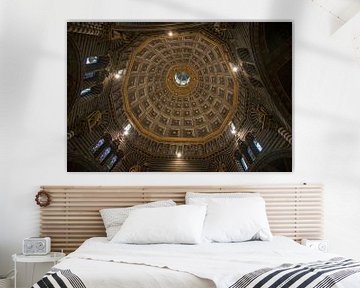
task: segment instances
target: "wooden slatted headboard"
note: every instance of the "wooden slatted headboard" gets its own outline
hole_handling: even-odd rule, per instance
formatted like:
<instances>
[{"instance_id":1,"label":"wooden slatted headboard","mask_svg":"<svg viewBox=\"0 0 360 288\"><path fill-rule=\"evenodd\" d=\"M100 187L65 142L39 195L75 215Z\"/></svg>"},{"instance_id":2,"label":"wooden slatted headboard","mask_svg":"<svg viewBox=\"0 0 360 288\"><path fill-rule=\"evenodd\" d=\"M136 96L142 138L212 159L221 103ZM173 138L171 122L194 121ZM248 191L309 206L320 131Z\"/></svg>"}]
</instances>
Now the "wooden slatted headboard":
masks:
<instances>
[{"instance_id":1,"label":"wooden slatted headboard","mask_svg":"<svg viewBox=\"0 0 360 288\"><path fill-rule=\"evenodd\" d=\"M280 185L276 186L225 186L221 187L209 186L150 186L138 187L132 186L128 187L114 186L42 186L41 188L49 193L51 197L51 205L41 209L41 236L48 236L52 238L52 251L58 251L62 249L66 252L74 251L85 239L97 236L105 236L105 229L98 209L114 207L126 207L138 204L167 199L172 199L179 204L184 204L185 192L206 192L210 193L221 192L259 192L266 201L267 211L271 229L274 235L282 235L290 237L296 241L306 238L311 239L322 239L323 210L322 205L322 187L318 185Z\"/></svg>"}]
</instances>

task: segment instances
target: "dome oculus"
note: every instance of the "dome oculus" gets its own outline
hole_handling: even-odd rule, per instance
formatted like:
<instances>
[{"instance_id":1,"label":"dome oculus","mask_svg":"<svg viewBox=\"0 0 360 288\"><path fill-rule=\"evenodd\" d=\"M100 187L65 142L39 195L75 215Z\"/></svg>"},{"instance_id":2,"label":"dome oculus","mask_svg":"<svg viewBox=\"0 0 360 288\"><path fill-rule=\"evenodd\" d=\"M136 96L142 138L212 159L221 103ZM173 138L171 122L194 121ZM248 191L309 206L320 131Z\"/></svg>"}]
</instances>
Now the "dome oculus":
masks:
<instances>
[{"instance_id":1,"label":"dome oculus","mask_svg":"<svg viewBox=\"0 0 360 288\"><path fill-rule=\"evenodd\" d=\"M191 77L185 72L183 71L179 72L176 72L175 76L174 77L177 84L182 87L187 86L189 84L190 80Z\"/></svg>"}]
</instances>

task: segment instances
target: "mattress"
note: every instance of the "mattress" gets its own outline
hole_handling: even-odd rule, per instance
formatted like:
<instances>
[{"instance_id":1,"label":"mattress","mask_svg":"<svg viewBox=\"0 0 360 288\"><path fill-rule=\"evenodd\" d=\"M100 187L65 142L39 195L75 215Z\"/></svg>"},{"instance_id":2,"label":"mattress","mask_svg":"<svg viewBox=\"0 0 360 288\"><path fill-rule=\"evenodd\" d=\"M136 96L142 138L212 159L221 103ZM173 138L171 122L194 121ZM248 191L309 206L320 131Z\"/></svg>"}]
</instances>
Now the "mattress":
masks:
<instances>
[{"instance_id":1,"label":"mattress","mask_svg":"<svg viewBox=\"0 0 360 288\"><path fill-rule=\"evenodd\" d=\"M147 288L180 287L209 288L216 287L220 288L239 287L282 287L280 286L248 286L237 284L242 279L248 280L249 276L263 277L257 272L274 274L272 269L280 266L283 274L279 274L268 283L275 283L281 279L281 275L287 275L292 268L297 271L309 271L308 267L299 267L297 263L311 263L312 267L317 267L324 264L334 266L330 259L341 259L336 255L316 251L301 245L285 237L274 237L273 241L251 241L239 243L206 243L198 245L179 245L169 244L147 245L113 244L109 242L104 238L92 238L86 241L74 252L70 254L54 267L55 271L70 271L84 284L76 287L119 287L123 288L134 287ZM344 287L355 288L360 287L360 264L348 259L339 261L352 263L347 270L349 275L341 274L341 279L330 285L318 287ZM316 287L312 284L309 286L301 285L294 287ZM341 269L335 268L342 272L344 264Z\"/></svg>"}]
</instances>

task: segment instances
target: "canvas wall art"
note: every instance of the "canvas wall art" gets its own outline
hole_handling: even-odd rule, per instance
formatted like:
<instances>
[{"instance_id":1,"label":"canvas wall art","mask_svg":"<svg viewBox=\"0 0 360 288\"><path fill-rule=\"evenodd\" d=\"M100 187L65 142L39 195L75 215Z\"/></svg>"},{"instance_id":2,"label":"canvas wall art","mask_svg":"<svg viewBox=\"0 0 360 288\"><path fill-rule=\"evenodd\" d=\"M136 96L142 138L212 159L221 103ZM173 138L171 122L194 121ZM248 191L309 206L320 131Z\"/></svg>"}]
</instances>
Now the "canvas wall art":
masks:
<instances>
[{"instance_id":1,"label":"canvas wall art","mask_svg":"<svg viewBox=\"0 0 360 288\"><path fill-rule=\"evenodd\" d=\"M67 22L67 171L72 172L292 172L292 22Z\"/></svg>"}]
</instances>

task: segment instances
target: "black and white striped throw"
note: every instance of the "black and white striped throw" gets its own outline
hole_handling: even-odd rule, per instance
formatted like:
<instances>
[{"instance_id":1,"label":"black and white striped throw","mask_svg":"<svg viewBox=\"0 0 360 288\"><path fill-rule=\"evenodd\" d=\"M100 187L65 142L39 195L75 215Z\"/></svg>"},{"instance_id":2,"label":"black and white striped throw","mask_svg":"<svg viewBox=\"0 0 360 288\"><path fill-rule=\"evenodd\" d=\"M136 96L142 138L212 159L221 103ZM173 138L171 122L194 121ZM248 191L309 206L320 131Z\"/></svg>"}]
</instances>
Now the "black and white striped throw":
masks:
<instances>
[{"instance_id":1,"label":"black and white striped throw","mask_svg":"<svg viewBox=\"0 0 360 288\"><path fill-rule=\"evenodd\" d=\"M82 288L86 288L84 284L80 278L76 275L72 273L69 269L64 270L58 269L53 269L47 273L46 274L42 279L32 286L32 288Z\"/></svg>"},{"instance_id":2,"label":"black and white striped throw","mask_svg":"<svg viewBox=\"0 0 360 288\"><path fill-rule=\"evenodd\" d=\"M360 262L351 259L339 258L334 258L327 261L319 261L310 263L298 264L285 264L275 268L269 268L261 269L245 275L228 288L301 288L330 288L345 278L356 273L360 273Z\"/></svg>"}]
</instances>

